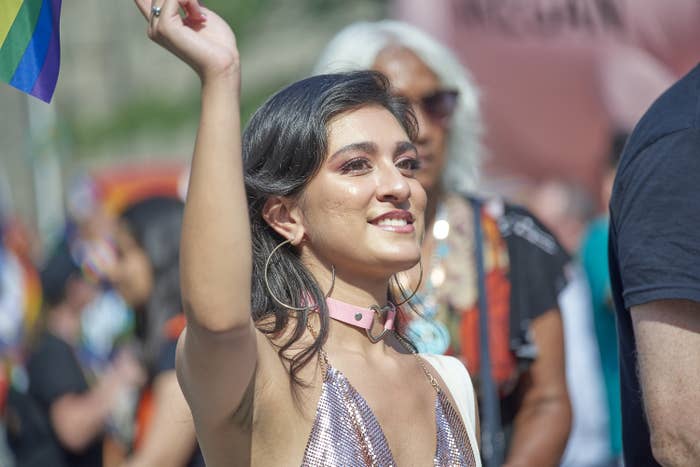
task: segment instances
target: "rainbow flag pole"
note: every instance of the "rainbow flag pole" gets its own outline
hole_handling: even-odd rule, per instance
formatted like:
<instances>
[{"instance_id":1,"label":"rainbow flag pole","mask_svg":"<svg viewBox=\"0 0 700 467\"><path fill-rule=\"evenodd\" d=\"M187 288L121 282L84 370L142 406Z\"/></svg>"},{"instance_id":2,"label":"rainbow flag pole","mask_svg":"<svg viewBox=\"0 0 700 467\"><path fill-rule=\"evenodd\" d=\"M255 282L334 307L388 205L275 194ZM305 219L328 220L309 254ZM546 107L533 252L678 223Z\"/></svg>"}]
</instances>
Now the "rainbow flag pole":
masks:
<instances>
[{"instance_id":1,"label":"rainbow flag pole","mask_svg":"<svg viewBox=\"0 0 700 467\"><path fill-rule=\"evenodd\" d=\"M0 80L22 91L32 95L48 103L52 97L57 83L60 61L59 25L61 5L61 0L0 0Z\"/></svg>"}]
</instances>

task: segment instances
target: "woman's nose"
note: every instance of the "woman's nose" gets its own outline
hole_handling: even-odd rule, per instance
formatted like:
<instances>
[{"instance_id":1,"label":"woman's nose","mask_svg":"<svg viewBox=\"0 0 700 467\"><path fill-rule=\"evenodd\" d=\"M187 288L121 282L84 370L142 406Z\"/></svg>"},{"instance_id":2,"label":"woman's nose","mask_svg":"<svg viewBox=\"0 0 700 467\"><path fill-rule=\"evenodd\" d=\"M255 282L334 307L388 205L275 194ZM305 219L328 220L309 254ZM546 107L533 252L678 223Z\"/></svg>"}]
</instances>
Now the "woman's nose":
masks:
<instances>
[{"instance_id":1,"label":"woman's nose","mask_svg":"<svg viewBox=\"0 0 700 467\"><path fill-rule=\"evenodd\" d=\"M411 191L410 186L407 179L395 165L393 162L387 164L378 172L377 196L380 201L385 201L399 203L406 201L410 197Z\"/></svg>"}]
</instances>

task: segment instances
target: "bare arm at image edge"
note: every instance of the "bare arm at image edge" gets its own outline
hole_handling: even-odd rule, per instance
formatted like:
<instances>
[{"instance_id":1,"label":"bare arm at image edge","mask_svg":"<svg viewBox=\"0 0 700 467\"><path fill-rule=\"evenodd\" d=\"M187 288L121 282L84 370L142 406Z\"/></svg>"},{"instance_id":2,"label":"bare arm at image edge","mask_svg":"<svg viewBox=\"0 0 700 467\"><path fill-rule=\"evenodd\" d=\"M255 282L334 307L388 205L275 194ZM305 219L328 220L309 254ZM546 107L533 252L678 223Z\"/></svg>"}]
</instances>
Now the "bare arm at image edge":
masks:
<instances>
[{"instance_id":1,"label":"bare arm at image edge","mask_svg":"<svg viewBox=\"0 0 700 467\"><path fill-rule=\"evenodd\" d=\"M558 310L553 309L536 318L531 325L535 343L539 351L538 357L524 376L521 384L525 385L521 406L515 418L513 436L505 467L539 467L558 466L565 449L571 425L571 409L566 385L564 351L564 341L561 315Z\"/></svg>"},{"instance_id":2,"label":"bare arm at image edge","mask_svg":"<svg viewBox=\"0 0 700 467\"><path fill-rule=\"evenodd\" d=\"M660 300L632 307L631 312L638 353L638 364L646 415L649 424L653 454L657 462L667 467L700 465L700 303L684 300Z\"/></svg>"}]
</instances>

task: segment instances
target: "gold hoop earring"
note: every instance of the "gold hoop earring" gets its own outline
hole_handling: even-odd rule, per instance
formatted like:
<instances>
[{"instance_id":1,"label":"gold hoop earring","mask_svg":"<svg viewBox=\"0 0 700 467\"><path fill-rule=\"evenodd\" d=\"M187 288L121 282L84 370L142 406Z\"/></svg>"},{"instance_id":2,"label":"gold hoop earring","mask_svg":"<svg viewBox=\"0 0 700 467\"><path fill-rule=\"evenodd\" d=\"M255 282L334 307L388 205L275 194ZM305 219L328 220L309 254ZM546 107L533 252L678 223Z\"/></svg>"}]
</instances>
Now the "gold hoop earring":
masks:
<instances>
[{"instance_id":1,"label":"gold hoop earring","mask_svg":"<svg viewBox=\"0 0 700 467\"><path fill-rule=\"evenodd\" d=\"M283 302L273 293L269 283L268 274L269 266L272 256L281 248L285 245L291 243L292 239L287 239L279 244L271 251L266 260L264 268L264 281L268 293L273 300L280 305L285 308L296 311L307 312L317 308L317 305L302 307L296 307ZM335 281L335 269L333 265L331 267L331 285L327 294L326 295L327 299L333 289Z\"/></svg>"},{"instance_id":2,"label":"gold hoop earring","mask_svg":"<svg viewBox=\"0 0 700 467\"><path fill-rule=\"evenodd\" d=\"M406 298L403 301L393 304L398 307L406 303L414 297L420 288L422 283L423 275L423 271L422 260L419 260L419 268L420 272L418 284L411 294L411 295ZM395 274L391 277L393 277L395 283L399 291L403 294L403 288L399 282Z\"/></svg>"}]
</instances>

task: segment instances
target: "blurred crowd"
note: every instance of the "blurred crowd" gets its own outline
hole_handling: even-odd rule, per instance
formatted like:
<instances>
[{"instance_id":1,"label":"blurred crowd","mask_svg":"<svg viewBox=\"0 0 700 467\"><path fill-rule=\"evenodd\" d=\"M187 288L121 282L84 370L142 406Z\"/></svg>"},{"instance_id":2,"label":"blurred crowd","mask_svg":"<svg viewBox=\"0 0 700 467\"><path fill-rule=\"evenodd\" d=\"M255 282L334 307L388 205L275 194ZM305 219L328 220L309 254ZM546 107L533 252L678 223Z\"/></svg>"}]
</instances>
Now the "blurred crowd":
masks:
<instances>
[{"instance_id":1,"label":"blurred crowd","mask_svg":"<svg viewBox=\"0 0 700 467\"><path fill-rule=\"evenodd\" d=\"M0 406L3 432L0 466L198 465L193 424L174 377L175 343L184 326L179 297L179 235L183 209L181 193L187 174L182 166L168 164L161 166L128 166L111 168L85 176L75 182L67 198L68 220L56 244L44 251L26 223L6 212L2 218L0 309ZM171 426L176 435L165 439L154 437L160 425Z\"/></svg>"}]
</instances>

